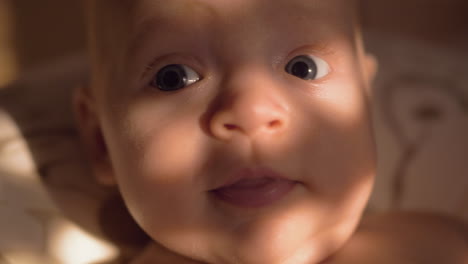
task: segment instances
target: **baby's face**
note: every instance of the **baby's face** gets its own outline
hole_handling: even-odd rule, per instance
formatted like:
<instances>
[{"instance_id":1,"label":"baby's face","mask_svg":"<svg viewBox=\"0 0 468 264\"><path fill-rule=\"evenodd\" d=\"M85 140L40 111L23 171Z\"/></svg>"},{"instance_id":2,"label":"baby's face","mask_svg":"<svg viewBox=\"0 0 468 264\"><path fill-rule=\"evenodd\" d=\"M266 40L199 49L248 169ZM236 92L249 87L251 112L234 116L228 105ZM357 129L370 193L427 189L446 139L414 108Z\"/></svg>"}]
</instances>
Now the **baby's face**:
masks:
<instances>
[{"instance_id":1,"label":"baby's face","mask_svg":"<svg viewBox=\"0 0 468 264\"><path fill-rule=\"evenodd\" d=\"M342 245L354 230L370 193L374 174L374 146L366 97L367 78L366 63L355 29L352 1L344 0L244 0L226 1L190 0L154 1L134 0L128 9L115 11L124 27L110 30L120 32L107 41L113 59L107 62L97 97L98 120L109 156L109 173L99 176L115 180L133 217L153 239L171 251L208 263L315 263Z\"/></svg>"}]
</instances>

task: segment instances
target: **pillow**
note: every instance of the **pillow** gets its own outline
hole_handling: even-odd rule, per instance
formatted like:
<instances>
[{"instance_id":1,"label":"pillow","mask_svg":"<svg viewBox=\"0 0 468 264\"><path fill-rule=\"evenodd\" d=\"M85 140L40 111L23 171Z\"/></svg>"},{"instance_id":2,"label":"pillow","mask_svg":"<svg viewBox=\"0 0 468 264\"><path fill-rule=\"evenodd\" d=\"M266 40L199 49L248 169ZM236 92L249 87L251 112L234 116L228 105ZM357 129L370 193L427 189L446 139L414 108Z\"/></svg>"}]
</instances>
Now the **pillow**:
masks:
<instances>
[{"instance_id":1,"label":"pillow","mask_svg":"<svg viewBox=\"0 0 468 264\"><path fill-rule=\"evenodd\" d=\"M46 66L27 74L20 80L7 87L0 89L0 231L0 263L16 264L41 263L96 263L100 261L115 259L123 259L131 253L132 246L143 237L139 229L130 229L134 224L125 209L115 190L103 188L94 179L85 160L73 119L71 104L72 91L79 85L85 85L87 77L86 61L79 55Z\"/></svg>"},{"instance_id":2,"label":"pillow","mask_svg":"<svg viewBox=\"0 0 468 264\"><path fill-rule=\"evenodd\" d=\"M458 217L468 221L468 167L465 162L468 155L468 142L465 137L468 133L468 76L466 72L468 65L468 51L452 49L446 47L434 46L424 41L373 32L368 32L367 39L368 48L378 56L380 68L375 84L373 97L375 126L378 145L379 164L378 175L373 195L370 202L371 207L378 210L401 209L435 211Z\"/></svg>"}]
</instances>

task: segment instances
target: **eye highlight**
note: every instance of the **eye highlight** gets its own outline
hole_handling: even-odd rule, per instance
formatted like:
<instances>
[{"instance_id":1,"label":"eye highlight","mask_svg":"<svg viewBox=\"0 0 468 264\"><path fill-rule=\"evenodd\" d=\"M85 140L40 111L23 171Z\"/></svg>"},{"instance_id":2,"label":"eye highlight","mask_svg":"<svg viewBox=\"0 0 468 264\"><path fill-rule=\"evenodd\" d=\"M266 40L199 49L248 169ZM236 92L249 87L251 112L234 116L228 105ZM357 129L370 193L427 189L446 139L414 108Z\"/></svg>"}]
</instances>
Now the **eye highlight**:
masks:
<instances>
[{"instance_id":1,"label":"eye highlight","mask_svg":"<svg viewBox=\"0 0 468 264\"><path fill-rule=\"evenodd\" d=\"M286 66L284 70L288 73L294 76L304 80L314 80L319 79L325 76L329 73L329 65L323 60L315 56L311 55L302 55L294 57Z\"/></svg>"},{"instance_id":2,"label":"eye highlight","mask_svg":"<svg viewBox=\"0 0 468 264\"><path fill-rule=\"evenodd\" d=\"M150 85L162 91L175 91L186 87L194 83L198 82L201 78L197 72L191 68L185 65L179 64L171 64L164 67L159 70L151 81Z\"/></svg>"}]
</instances>

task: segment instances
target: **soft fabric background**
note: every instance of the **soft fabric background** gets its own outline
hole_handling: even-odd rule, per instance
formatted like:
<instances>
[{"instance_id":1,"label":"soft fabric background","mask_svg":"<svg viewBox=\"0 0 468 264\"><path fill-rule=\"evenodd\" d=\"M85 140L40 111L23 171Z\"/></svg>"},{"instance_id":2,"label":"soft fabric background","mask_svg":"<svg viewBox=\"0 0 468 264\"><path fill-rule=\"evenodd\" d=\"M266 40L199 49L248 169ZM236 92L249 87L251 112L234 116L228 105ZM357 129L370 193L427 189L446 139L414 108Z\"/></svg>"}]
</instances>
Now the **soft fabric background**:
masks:
<instances>
[{"instance_id":1,"label":"soft fabric background","mask_svg":"<svg viewBox=\"0 0 468 264\"><path fill-rule=\"evenodd\" d=\"M78 52L83 52L85 45L84 23L82 7L84 0L43 0L39 1L23 0L0 0L0 86L1 86L37 67L43 67L44 64Z\"/></svg>"},{"instance_id":2,"label":"soft fabric background","mask_svg":"<svg viewBox=\"0 0 468 264\"><path fill-rule=\"evenodd\" d=\"M116 263L131 255L134 247L145 240L140 231L134 227L114 191L99 187L90 173L76 132L70 107L71 90L87 82L87 64L82 53L84 41L79 1L44 0L40 1L16 0L12 1L0 0L0 82L7 83L0 91L0 264L75 263ZM413 0L377 1L365 1L366 44L379 58L380 70L373 93L375 127L379 150L379 170L375 190L369 206L371 211L393 209L429 210L448 214L468 221L468 139L468 73L468 22L466 18L467 4L460 0L442 1Z\"/></svg>"}]
</instances>

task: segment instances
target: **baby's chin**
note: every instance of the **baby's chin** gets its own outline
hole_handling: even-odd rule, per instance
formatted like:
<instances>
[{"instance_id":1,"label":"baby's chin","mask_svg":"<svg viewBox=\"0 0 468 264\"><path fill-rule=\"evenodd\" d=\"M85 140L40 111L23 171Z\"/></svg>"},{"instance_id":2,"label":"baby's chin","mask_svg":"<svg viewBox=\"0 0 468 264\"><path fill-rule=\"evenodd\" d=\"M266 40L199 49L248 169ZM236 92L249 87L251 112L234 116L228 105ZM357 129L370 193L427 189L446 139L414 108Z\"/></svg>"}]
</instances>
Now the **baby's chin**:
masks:
<instances>
[{"instance_id":1,"label":"baby's chin","mask_svg":"<svg viewBox=\"0 0 468 264\"><path fill-rule=\"evenodd\" d=\"M237 256L231 261L226 261L226 263L253 264L310 264L319 263L334 253L345 244L352 235L355 230L360 218L358 213L353 217L334 218L332 214L319 214L312 217L313 213L307 214L294 213L290 213L281 217L270 219L264 219L256 224L247 226L247 228L238 230L238 233L233 235L228 245L230 254L225 257ZM219 252L227 252L220 249Z\"/></svg>"},{"instance_id":2,"label":"baby's chin","mask_svg":"<svg viewBox=\"0 0 468 264\"><path fill-rule=\"evenodd\" d=\"M176 247L174 250L192 259L196 259L205 264L312 264L319 263L334 253L345 244L351 235L355 226L348 223L342 223L338 226L329 226L322 229L309 223L309 225L304 225L293 221L289 222L285 221L279 221L268 225L264 225L257 229L253 226L233 234L213 234L209 239L207 238L202 242L206 246L197 248L203 252L190 252L190 249L180 245L188 245L187 240L181 241L172 241Z\"/></svg>"},{"instance_id":3,"label":"baby's chin","mask_svg":"<svg viewBox=\"0 0 468 264\"><path fill-rule=\"evenodd\" d=\"M219 264L280 264L317 264L336 252L345 242L347 238L343 238L339 240L330 238L315 237L304 241L298 239L292 240L279 238L273 240L257 241L245 241L224 250L220 255L215 258L216 260L212 262L208 261L208 263Z\"/></svg>"},{"instance_id":4,"label":"baby's chin","mask_svg":"<svg viewBox=\"0 0 468 264\"><path fill-rule=\"evenodd\" d=\"M271 241L264 241L266 242L259 245L245 244L234 249L234 254L226 257L230 258L226 263L232 264L236 263L249 264L261 264L265 263L274 264L302 264L317 263L331 252L325 252L322 248L317 247L317 243L310 241L305 242L304 245L298 247L295 243L288 244L288 242L283 242L283 245L277 244L272 245Z\"/></svg>"},{"instance_id":5,"label":"baby's chin","mask_svg":"<svg viewBox=\"0 0 468 264\"><path fill-rule=\"evenodd\" d=\"M212 223L205 225L194 225L181 228L182 224L175 226L171 229L160 227L160 229L147 230L148 233L153 234L153 238L166 248L173 252L205 264L312 264L319 263L341 248L354 232L361 214L349 208L355 214L343 214L312 206L299 206L297 202L294 206L288 206L282 210L272 210L267 213L256 215L240 221L231 220L231 226L227 220L218 225Z\"/></svg>"}]
</instances>

